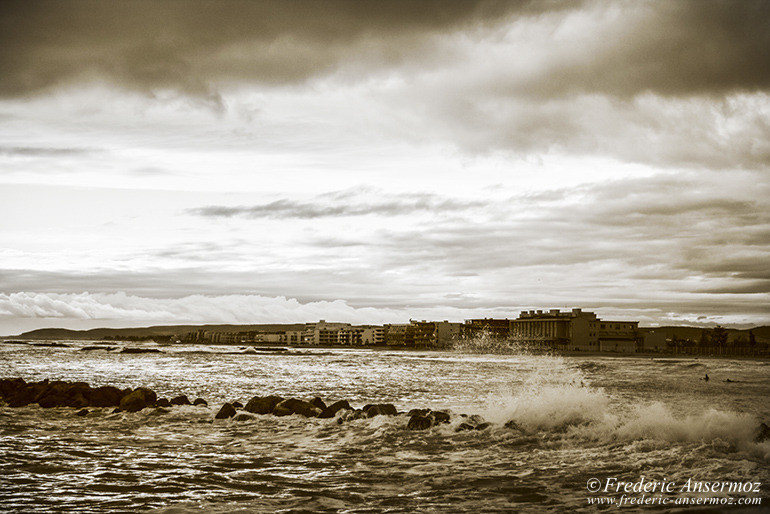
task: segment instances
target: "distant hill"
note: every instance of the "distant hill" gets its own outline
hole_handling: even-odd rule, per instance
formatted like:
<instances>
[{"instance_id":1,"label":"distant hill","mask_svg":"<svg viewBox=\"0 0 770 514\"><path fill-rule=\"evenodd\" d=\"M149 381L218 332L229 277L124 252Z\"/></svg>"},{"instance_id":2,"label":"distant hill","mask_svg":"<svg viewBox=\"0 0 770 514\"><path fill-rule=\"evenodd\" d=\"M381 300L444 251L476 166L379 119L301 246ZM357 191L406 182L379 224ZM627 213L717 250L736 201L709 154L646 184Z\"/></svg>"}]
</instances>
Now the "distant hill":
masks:
<instances>
[{"instance_id":1,"label":"distant hill","mask_svg":"<svg viewBox=\"0 0 770 514\"><path fill-rule=\"evenodd\" d=\"M14 337L14 339L47 340L98 340L120 338L135 338L166 337L173 336L182 337L187 334L201 330L213 332L271 332L301 330L305 329L305 323L299 324L266 324L244 325L182 325L158 326L135 328L99 328L87 330L74 330L59 328L52 328L40 329L26 332Z\"/></svg>"}]
</instances>

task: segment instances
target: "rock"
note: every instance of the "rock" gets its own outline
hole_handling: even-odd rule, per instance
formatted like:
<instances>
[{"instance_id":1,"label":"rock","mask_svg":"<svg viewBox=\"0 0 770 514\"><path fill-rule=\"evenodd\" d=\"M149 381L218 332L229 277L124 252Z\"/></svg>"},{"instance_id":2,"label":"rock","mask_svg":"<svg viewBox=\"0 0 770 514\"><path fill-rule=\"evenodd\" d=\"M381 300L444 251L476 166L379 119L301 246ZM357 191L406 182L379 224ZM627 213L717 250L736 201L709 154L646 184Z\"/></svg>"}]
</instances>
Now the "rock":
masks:
<instances>
[{"instance_id":1,"label":"rock","mask_svg":"<svg viewBox=\"0 0 770 514\"><path fill-rule=\"evenodd\" d=\"M490 427L492 423L486 422L483 423L481 423L475 427L475 430L484 430Z\"/></svg>"},{"instance_id":2,"label":"rock","mask_svg":"<svg viewBox=\"0 0 770 514\"><path fill-rule=\"evenodd\" d=\"M249 400L244 408L247 411L256 414L267 414L272 413L275 407L284 400L282 397L273 395L262 397L256 396Z\"/></svg>"},{"instance_id":3,"label":"rock","mask_svg":"<svg viewBox=\"0 0 770 514\"><path fill-rule=\"evenodd\" d=\"M172 406L169 400L165 398L161 398L156 401L156 407L161 408L168 407Z\"/></svg>"},{"instance_id":4,"label":"rock","mask_svg":"<svg viewBox=\"0 0 770 514\"><path fill-rule=\"evenodd\" d=\"M504 427L507 428L515 430L521 430L521 426L514 420L510 420L504 424Z\"/></svg>"},{"instance_id":5,"label":"rock","mask_svg":"<svg viewBox=\"0 0 770 514\"><path fill-rule=\"evenodd\" d=\"M284 416L288 416L293 414L292 410L286 406L279 404L273 409L272 414L280 417Z\"/></svg>"},{"instance_id":6,"label":"rock","mask_svg":"<svg viewBox=\"0 0 770 514\"><path fill-rule=\"evenodd\" d=\"M174 397L170 400L170 404L175 406L184 405L191 405L190 401L186 395L182 395Z\"/></svg>"},{"instance_id":7,"label":"rock","mask_svg":"<svg viewBox=\"0 0 770 514\"><path fill-rule=\"evenodd\" d=\"M327 407L327 406L323 400L319 397L316 397L308 402L322 410L323 412Z\"/></svg>"},{"instance_id":8,"label":"rock","mask_svg":"<svg viewBox=\"0 0 770 514\"><path fill-rule=\"evenodd\" d=\"M432 411L430 415L434 418L436 424L440 424L449 423L451 418L450 414L445 411Z\"/></svg>"},{"instance_id":9,"label":"rock","mask_svg":"<svg viewBox=\"0 0 770 514\"><path fill-rule=\"evenodd\" d=\"M161 415L166 414L170 412L168 409L160 407L156 407L153 411L152 414L157 415Z\"/></svg>"},{"instance_id":10,"label":"rock","mask_svg":"<svg viewBox=\"0 0 770 514\"><path fill-rule=\"evenodd\" d=\"M123 348L120 353L127 354L134 354L155 353L162 353L161 350L152 348Z\"/></svg>"},{"instance_id":11,"label":"rock","mask_svg":"<svg viewBox=\"0 0 770 514\"><path fill-rule=\"evenodd\" d=\"M234 420L237 421L250 421L255 419L255 416L254 416L250 414L242 413L235 416Z\"/></svg>"},{"instance_id":12,"label":"rock","mask_svg":"<svg viewBox=\"0 0 770 514\"><path fill-rule=\"evenodd\" d=\"M135 412L154 405L156 400L156 393L150 389L139 387L121 399L119 406L121 410L129 412Z\"/></svg>"},{"instance_id":13,"label":"rock","mask_svg":"<svg viewBox=\"0 0 770 514\"><path fill-rule=\"evenodd\" d=\"M293 398L284 400L277 405L273 411L273 414L280 415L275 413L281 408L281 413L285 409L289 410L291 414L299 414L308 417L317 417L322 413L321 409L310 403L305 401Z\"/></svg>"},{"instance_id":14,"label":"rock","mask_svg":"<svg viewBox=\"0 0 770 514\"><path fill-rule=\"evenodd\" d=\"M22 388L26 388L27 384L22 378L15 378L11 379L0 379L0 397L7 399L10 399L18 390Z\"/></svg>"},{"instance_id":15,"label":"rock","mask_svg":"<svg viewBox=\"0 0 770 514\"><path fill-rule=\"evenodd\" d=\"M393 416L398 414L397 409L391 404L375 404L373 405L369 405L367 409L365 406L364 410L369 418L374 417L378 415L384 415Z\"/></svg>"},{"instance_id":16,"label":"rock","mask_svg":"<svg viewBox=\"0 0 770 514\"><path fill-rule=\"evenodd\" d=\"M756 434L754 440L755 442L760 443L770 439L770 427L766 424L763 421L756 430Z\"/></svg>"},{"instance_id":17,"label":"rock","mask_svg":"<svg viewBox=\"0 0 770 514\"><path fill-rule=\"evenodd\" d=\"M462 422L457 428L456 430L457 432L473 430L476 428L474 425L464 422Z\"/></svg>"},{"instance_id":18,"label":"rock","mask_svg":"<svg viewBox=\"0 0 770 514\"><path fill-rule=\"evenodd\" d=\"M89 414L89 410L85 408L82 409L76 412L76 415L79 416L86 416Z\"/></svg>"},{"instance_id":19,"label":"rock","mask_svg":"<svg viewBox=\"0 0 770 514\"><path fill-rule=\"evenodd\" d=\"M407 430L424 430L429 428L433 426L434 420L432 417L416 413L411 416L407 425Z\"/></svg>"},{"instance_id":20,"label":"rock","mask_svg":"<svg viewBox=\"0 0 770 514\"><path fill-rule=\"evenodd\" d=\"M193 401L193 405L196 406L202 405L203 406L208 406L208 405L207 401L201 398L197 398Z\"/></svg>"},{"instance_id":21,"label":"rock","mask_svg":"<svg viewBox=\"0 0 770 514\"><path fill-rule=\"evenodd\" d=\"M103 386L91 390L88 400L90 405L96 407L105 407L118 406L124 395L120 389L112 386Z\"/></svg>"},{"instance_id":22,"label":"rock","mask_svg":"<svg viewBox=\"0 0 770 514\"><path fill-rule=\"evenodd\" d=\"M331 418L335 416L340 410L353 410L348 401L346 400L340 400L335 402L329 406L324 409L319 416L321 418Z\"/></svg>"},{"instance_id":23,"label":"rock","mask_svg":"<svg viewBox=\"0 0 770 514\"><path fill-rule=\"evenodd\" d=\"M215 419L224 419L232 417L236 415L236 410L231 403L225 403L221 408L217 414L215 415Z\"/></svg>"},{"instance_id":24,"label":"rock","mask_svg":"<svg viewBox=\"0 0 770 514\"><path fill-rule=\"evenodd\" d=\"M238 401L234 401L230 403L237 409L241 409L244 407L242 403Z\"/></svg>"},{"instance_id":25,"label":"rock","mask_svg":"<svg viewBox=\"0 0 770 514\"><path fill-rule=\"evenodd\" d=\"M406 414L410 417L416 415L426 416L431 412L430 409L425 408L423 409L412 409Z\"/></svg>"}]
</instances>

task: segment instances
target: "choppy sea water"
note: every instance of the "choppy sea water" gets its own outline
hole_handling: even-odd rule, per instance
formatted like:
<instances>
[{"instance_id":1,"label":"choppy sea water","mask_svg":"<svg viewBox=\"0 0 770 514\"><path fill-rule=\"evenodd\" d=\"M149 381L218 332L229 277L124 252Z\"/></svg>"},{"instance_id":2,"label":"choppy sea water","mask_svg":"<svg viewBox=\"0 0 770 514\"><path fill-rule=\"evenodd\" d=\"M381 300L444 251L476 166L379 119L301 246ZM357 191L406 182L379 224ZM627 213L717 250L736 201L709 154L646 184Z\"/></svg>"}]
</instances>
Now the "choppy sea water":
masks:
<instances>
[{"instance_id":1,"label":"choppy sea water","mask_svg":"<svg viewBox=\"0 0 770 514\"><path fill-rule=\"evenodd\" d=\"M84 418L67 408L0 407L0 511L35 512L190 512L320 512L394 512L597 511L588 501L587 480L666 480L678 484L670 499L704 496L678 489L686 480L760 482L761 492L729 496L760 497L764 508L770 504L770 442L754 443L754 431L761 420L770 425L770 362L720 359L569 357L348 349L296 349L286 352L246 354L233 347L167 346L158 354L123 354L101 350L82 351L83 342L60 348L0 343L0 377L85 381L93 386L148 387L168 398L181 394L207 399L209 407L175 407L165 414L149 408L137 413L112 413L112 409L94 409ZM392 402L402 411L423 406L482 416L493 424L487 430L455 432L461 419L423 431L407 431L407 416L381 417L338 423L333 419L261 416L246 422L212 419L223 402L270 394L301 398L348 399L356 408L368 403ZM515 420L520 429L505 428L508 420Z\"/></svg>"}]
</instances>

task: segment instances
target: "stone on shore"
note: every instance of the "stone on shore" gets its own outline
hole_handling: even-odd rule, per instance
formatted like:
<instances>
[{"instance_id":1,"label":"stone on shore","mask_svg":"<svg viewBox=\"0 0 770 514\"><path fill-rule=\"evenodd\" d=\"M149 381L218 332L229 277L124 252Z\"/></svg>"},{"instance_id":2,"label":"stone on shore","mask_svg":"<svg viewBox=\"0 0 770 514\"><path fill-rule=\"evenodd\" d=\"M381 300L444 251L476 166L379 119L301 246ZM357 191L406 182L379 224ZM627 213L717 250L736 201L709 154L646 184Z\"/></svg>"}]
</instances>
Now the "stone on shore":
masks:
<instances>
[{"instance_id":1,"label":"stone on shore","mask_svg":"<svg viewBox=\"0 0 770 514\"><path fill-rule=\"evenodd\" d=\"M186 405L191 405L190 401L186 395L180 395L175 397L170 400L170 404L175 406Z\"/></svg>"},{"instance_id":2,"label":"stone on shore","mask_svg":"<svg viewBox=\"0 0 770 514\"><path fill-rule=\"evenodd\" d=\"M225 403L221 408L217 414L215 415L215 419L224 419L232 417L236 415L236 410L231 403Z\"/></svg>"},{"instance_id":3,"label":"stone on shore","mask_svg":"<svg viewBox=\"0 0 770 514\"><path fill-rule=\"evenodd\" d=\"M323 400L319 397L314 397L314 398L308 402L317 407L323 411L327 408L327 406Z\"/></svg>"},{"instance_id":4,"label":"stone on shore","mask_svg":"<svg viewBox=\"0 0 770 514\"><path fill-rule=\"evenodd\" d=\"M391 404L374 404L367 406L363 409L367 416L367 417L371 418L380 415L384 415L393 416L398 414L397 409Z\"/></svg>"},{"instance_id":5,"label":"stone on shore","mask_svg":"<svg viewBox=\"0 0 770 514\"><path fill-rule=\"evenodd\" d=\"M407 430L425 430L431 428L433 425L434 420L428 415L424 415L417 413L411 416L407 424Z\"/></svg>"},{"instance_id":6,"label":"stone on shore","mask_svg":"<svg viewBox=\"0 0 770 514\"><path fill-rule=\"evenodd\" d=\"M335 416L340 410L353 410L348 401L346 400L340 400L335 402L324 409L319 416L321 418L331 418Z\"/></svg>"},{"instance_id":7,"label":"stone on shore","mask_svg":"<svg viewBox=\"0 0 770 514\"><path fill-rule=\"evenodd\" d=\"M76 412L76 415L81 417L86 416L89 414L89 410L85 408L82 409Z\"/></svg>"},{"instance_id":8,"label":"stone on shore","mask_svg":"<svg viewBox=\"0 0 770 514\"><path fill-rule=\"evenodd\" d=\"M244 408L247 411L256 414L271 414L277 405L285 399L281 397L274 395L269 396L263 397L256 396L247 402Z\"/></svg>"},{"instance_id":9,"label":"stone on shore","mask_svg":"<svg viewBox=\"0 0 770 514\"><path fill-rule=\"evenodd\" d=\"M208 406L208 405L207 401L201 398L197 398L193 401L193 405L196 406L202 405L203 406Z\"/></svg>"},{"instance_id":10,"label":"stone on shore","mask_svg":"<svg viewBox=\"0 0 770 514\"><path fill-rule=\"evenodd\" d=\"M133 412L137 412L147 407L155 406L154 405L157 398L155 392L147 388L139 387L121 399L119 407L122 411Z\"/></svg>"},{"instance_id":11,"label":"stone on shore","mask_svg":"<svg viewBox=\"0 0 770 514\"><path fill-rule=\"evenodd\" d=\"M102 386L91 390L89 400L89 404L94 407L109 407L118 406L124 395L122 391L116 387L110 386Z\"/></svg>"},{"instance_id":12,"label":"stone on shore","mask_svg":"<svg viewBox=\"0 0 770 514\"><path fill-rule=\"evenodd\" d=\"M293 398L283 400L283 401L276 405L272 413L277 416L281 416L293 414L299 414L308 417L317 417L321 414L322 410L309 402Z\"/></svg>"},{"instance_id":13,"label":"stone on shore","mask_svg":"<svg viewBox=\"0 0 770 514\"><path fill-rule=\"evenodd\" d=\"M253 415L245 413L241 413L237 415L234 418L235 421L250 421L256 419Z\"/></svg>"},{"instance_id":14,"label":"stone on shore","mask_svg":"<svg viewBox=\"0 0 770 514\"><path fill-rule=\"evenodd\" d=\"M171 404L169 400L165 398L160 398L155 402L156 407L161 408L166 408L171 406Z\"/></svg>"},{"instance_id":15,"label":"stone on shore","mask_svg":"<svg viewBox=\"0 0 770 514\"><path fill-rule=\"evenodd\" d=\"M424 430L440 424L449 423L451 418L450 414L444 411L430 411L429 409L424 410L420 409L411 411L409 412L418 411L411 415L410 419L407 425L407 430ZM427 410L427 413L423 414L426 410Z\"/></svg>"}]
</instances>

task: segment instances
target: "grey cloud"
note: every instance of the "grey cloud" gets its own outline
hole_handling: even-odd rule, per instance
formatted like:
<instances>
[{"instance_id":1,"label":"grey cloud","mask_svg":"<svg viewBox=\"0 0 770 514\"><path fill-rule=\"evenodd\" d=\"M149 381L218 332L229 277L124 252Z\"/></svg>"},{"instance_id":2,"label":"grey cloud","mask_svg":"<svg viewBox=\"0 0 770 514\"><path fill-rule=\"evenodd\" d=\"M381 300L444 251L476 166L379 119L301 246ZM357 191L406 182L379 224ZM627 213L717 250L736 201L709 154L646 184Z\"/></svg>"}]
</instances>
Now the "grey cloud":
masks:
<instances>
[{"instance_id":1,"label":"grey cloud","mask_svg":"<svg viewBox=\"0 0 770 514\"><path fill-rule=\"evenodd\" d=\"M318 218L373 215L390 216L408 215L418 212L442 212L455 213L459 211L487 206L487 202L448 200L428 195L405 195L399 199L391 199L371 202L351 201L351 197L346 195L319 196L312 201L304 202L287 199L282 199L267 203L251 206L210 206L192 209L187 211L192 214L209 217L277 218L314 219Z\"/></svg>"},{"instance_id":2,"label":"grey cloud","mask_svg":"<svg viewBox=\"0 0 770 514\"><path fill-rule=\"evenodd\" d=\"M54 157L77 156L92 154L97 151L87 148L69 148L47 147L30 147L8 146L0 146L0 155L8 156L31 157Z\"/></svg>"},{"instance_id":3,"label":"grey cloud","mask_svg":"<svg viewBox=\"0 0 770 514\"><path fill-rule=\"evenodd\" d=\"M23 95L61 84L96 77L106 78L120 85L146 91L158 88L170 88L201 95L215 94L214 86L222 82L243 80L270 83L296 82L334 70L340 62L363 51L370 61L386 63L397 62L420 46L423 36L503 19L511 11L531 13L547 9L562 9L564 2L528 2L436 0L416 2L405 0L382 2L374 0L294 1L193 0L179 1L130 0L106 3L98 0L42 1L4 1L0 30L0 95Z\"/></svg>"}]
</instances>

